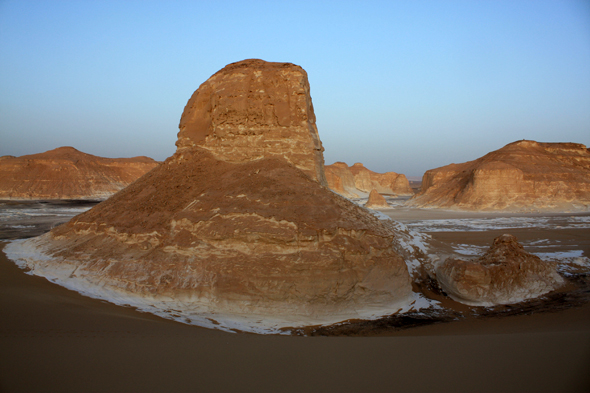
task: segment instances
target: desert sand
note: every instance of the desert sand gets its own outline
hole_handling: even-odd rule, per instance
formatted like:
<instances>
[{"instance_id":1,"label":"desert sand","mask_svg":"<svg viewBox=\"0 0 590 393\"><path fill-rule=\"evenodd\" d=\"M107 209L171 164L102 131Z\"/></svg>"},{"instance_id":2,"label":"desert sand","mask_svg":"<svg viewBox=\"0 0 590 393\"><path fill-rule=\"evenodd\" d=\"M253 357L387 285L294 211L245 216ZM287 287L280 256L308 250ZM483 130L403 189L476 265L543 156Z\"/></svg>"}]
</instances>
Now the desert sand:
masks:
<instances>
[{"instance_id":1,"label":"desert sand","mask_svg":"<svg viewBox=\"0 0 590 393\"><path fill-rule=\"evenodd\" d=\"M363 337L305 337L230 333L183 324L83 296L35 276L27 275L0 253L0 375L0 392L101 392L239 391L244 392L352 392L356 391L455 392L582 392L590 389L590 307L588 303L567 304L559 310L501 317L473 318L402 329L371 330ZM488 242L491 234L475 232L465 233L440 232L431 234L448 242ZM555 230L544 234L565 243L573 238L586 238L584 250L590 251L588 230L572 230L565 233ZM534 230L515 231L517 236L534 235Z\"/></svg>"},{"instance_id":2,"label":"desert sand","mask_svg":"<svg viewBox=\"0 0 590 393\"><path fill-rule=\"evenodd\" d=\"M453 224L457 214L399 207L374 213L328 190L324 173L322 152L305 71L292 64L248 60L228 65L199 87L187 104L181 120L176 153L157 168L106 201L36 239L5 244L0 258L0 391L418 391L587 391L589 387L590 331L588 260L590 241L587 216L553 218L536 227L536 216L526 216L532 225L491 230L504 217L468 214L482 229L456 232L468 223ZM560 248L573 255L556 267L566 283L537 298L485 308L449 299L430 273L441 259L460 251L465 255L477 255L496 237L509 232L512 246L526 238L522 249L550 247L553 256ZM164 312L153 315L82 296L55 283L119 304L165 303ZM449 218L436 229L415 232L417 219L433 220L438 214ZM555 219L582 223L563 227L546 226ZM243 332L282 333L257 336ZM8 261L7 253L25 272Z\"/></svg>"},{"instance_id":3,"label":"desert sand","mask_svg":"<svg viewBox=\"0 0 590 393\"><path fill-rule=\"evenodd\" d=\"M36 276L27 275L0 252L0 390L4 392L130 392L210 391L217 392L355 392L359 391L448 392L586 392L590 386L590 303L579 298L563 298L561 304L553 309L526 311L507 308L495 315L404 328L396 327L380 328L378 322L352 336L288 336L233 333L187 325L80 295ZM574 245L590 256L590 229L521 228L509 230L522 241L534 242L543 238L567 251ZM418 219L493 218L500 215L409 209L390 209L386 213L405 223ZM478 246L489 246L490 240L507 231L501 229L478 232L429 232L432 237L451 246L466 243ZM40 226L32 236L47 230ZM528 246L530 252L539 250Z\"/></svg>"}]
</instances>

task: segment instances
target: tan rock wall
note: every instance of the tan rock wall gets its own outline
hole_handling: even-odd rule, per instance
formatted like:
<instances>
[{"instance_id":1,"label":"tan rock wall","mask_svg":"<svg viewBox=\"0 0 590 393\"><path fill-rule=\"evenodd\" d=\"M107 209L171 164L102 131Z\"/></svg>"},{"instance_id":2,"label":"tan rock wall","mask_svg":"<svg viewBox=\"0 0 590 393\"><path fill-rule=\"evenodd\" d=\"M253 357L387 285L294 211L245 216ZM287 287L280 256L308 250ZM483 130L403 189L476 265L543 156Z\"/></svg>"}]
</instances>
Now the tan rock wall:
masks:
<instances>
[{"instance_id":1,"label":"tan rock wall","mask_svg":"<svg viewBox=\"0 0 590 393\"><path fill-rule=\"evenodd\" d=\"M0 199L104 199L122 189L158 165L156 161L146 157L114 159L99 157L80 152L70 147L64 147L43 153L19 157L10 157L0 160Z\"/></svg>"},{"instance_id":2,"label":"tan rock wall","mask_svg":"<svg viewBox=\"0 0 590 393\"><path fill-rule=\"evenodd\" d=\"M413 192L405 175L392 172L387 172L382 174L371 171L364 167L363 164L357 163L350 167L342 162L338 162L331 165L326 166L326 173L330 173L328 183L329 187L347 197L357 197L362 193L369 193L374 189L383 194L398 195L413 195ZM339 178L343 185L344 191L338 189L336 183L336 178Z\"/></svg>"},{"instance_id":3,"label":"tan rock wall","mask_svg":"<svg viewBox=\"0 0 590 393\"><path fill-rule=\"evenodd\" d=\"M326 185L323 167L323 149L318 133L307 74L301 67L288 63L271 63L253 59L228 65L203 83L187 103L180 122L177 145L179 149L197 145L210 151L216 158L229 162L244 162L269 157L281 157L305 172L312 179Z\"/></svg>"},{"instance_id":4,"label":"tan rock wall","mask_svg":"<svg viewBox=\"0 0 590 393\"><path fill-rule=\"evenodd\" d=\"M517 141L472 162L451 165L427 171L424 176L422 191L409 201L409 205L420 207L450 208L468 210L570 210L590 210L590 153L584 145L569 143L540 143L533 141Z\"/></svg>"}]
</instances>

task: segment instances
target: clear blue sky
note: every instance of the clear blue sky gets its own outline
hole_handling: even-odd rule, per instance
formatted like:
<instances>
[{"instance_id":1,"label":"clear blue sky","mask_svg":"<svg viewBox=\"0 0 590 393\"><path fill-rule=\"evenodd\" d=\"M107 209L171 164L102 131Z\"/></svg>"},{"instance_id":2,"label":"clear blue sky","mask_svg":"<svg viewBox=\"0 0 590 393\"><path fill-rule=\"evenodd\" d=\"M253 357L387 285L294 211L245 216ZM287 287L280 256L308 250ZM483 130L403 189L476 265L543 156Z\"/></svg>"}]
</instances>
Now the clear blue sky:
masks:
<instances>
[{"instance_id":1,"label":"clear blue sky","mask_svg":"<svg viewBox=\"0 0 590 393\"><path fill-rule=\"evenodd\" d=\"M552 142L576 142L590 145L590 0L426 1L104 1L53 1L0 0L0 155L24 155L69 145L91 154L110 157L145 155L162 160L174 153L180 115L189 97L207 78L227 64L248 58L291 62L302 66L308 72L320 136L324 145L326 164L345 160L350 166L357 161L378 172L393 171L419 177L427 169L476 158L521 138Z\"/></svg>"}]
</instances>

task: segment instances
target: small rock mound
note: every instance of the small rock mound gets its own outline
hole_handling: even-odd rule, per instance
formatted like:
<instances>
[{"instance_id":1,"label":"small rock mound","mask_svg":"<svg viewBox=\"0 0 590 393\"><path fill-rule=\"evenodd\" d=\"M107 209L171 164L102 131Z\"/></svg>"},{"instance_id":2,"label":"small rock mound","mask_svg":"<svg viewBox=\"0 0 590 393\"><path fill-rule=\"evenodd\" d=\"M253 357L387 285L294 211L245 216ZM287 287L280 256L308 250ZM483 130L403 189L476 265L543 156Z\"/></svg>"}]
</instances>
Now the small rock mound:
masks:
<instances>
[{"instance_id":1,"label":"small rock mound","mask_svg":"<svg viewBox=\"0 0 590 393\"><path fill-rule=\"evenodd\" d=\"M538 257L526 252L514 236L505 234L496 238L488 251L479 259L472 261L468 261L450 258L436 268L436 276L444 291L452 298L465 304L486 306L515 303L523 300L537 297L558 288L564 282L551 263L545 262Z\"/></svg>"},{"instance_id":2,"label":"small rock mound","mask_svg":"<svg viewBox=\"0 0 590 393\"><path fill-rule=\"evenodd\" d=\"M383 208L388 208L389 206L387 202L383 196L376 191L378 190L373 189L370 193L368 200L364 207L366 207L374 209Z\"/></svg>"}]
</instances>

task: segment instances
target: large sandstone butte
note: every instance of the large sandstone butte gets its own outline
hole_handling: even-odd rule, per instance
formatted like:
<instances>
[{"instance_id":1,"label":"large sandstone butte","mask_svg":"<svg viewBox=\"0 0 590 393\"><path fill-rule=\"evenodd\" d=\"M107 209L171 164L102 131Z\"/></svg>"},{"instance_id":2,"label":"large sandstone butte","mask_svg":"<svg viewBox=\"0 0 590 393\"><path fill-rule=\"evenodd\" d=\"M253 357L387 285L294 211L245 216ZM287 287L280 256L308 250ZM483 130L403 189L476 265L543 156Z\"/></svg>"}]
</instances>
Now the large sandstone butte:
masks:
<instances>
[{"instance_id":1,"label":"large sandstone butte","mask_svg":"<svg viewBox=\"0 0 590 393\"><path fill-rule=\"evenodd\" d=\"M154 170L108 200L37 239L10 244L6 252L14 259L22 258L33 271L82 290L135 305L149 304L201 325L256 330L253 326L276 327L322 323L394 312L414 300L406 262L394 251L395 229L363 208L330 191L325 185L321 144L318 137L306 73L301 67L288 63L270 63L259 60L246 60L226 66L202 84L190 100L182 116L176 153ZM242 324L235 325L236 318L247 320Z\"/></svg>"},{"instance_id":2,"label":"large sandstone butte","mask_svg":"<svg viewBox=\"0 0 590 393\"><path fill-rule=\"evenodd\" d=\"M105 199L122 189L158 165L153 159L146 157L120 158L105 158L92 155L81 152L72 147L62 147L42 153L17 157L9 156L0 157L0 199L22 200L33 199L39 200L62 199Z\"/></svg>"},{"instance_id":3,"label":"large sandstone butte","mask_svg":"<svg viewBox=\"0 0 590 393\"><path fill-rule=\"evenodd\" d=\"M318 134L307 74L302 68L288 63L271 63L253 59L231 64L216 73L200 86L187 103L180 122L177 146L179 151L197 146L210 152L217 159L234 163L249 162L257 159L274 157L286 160L323 185L327 185L324 173L323 148Z\"/></svg>"},{"instance_id":4,"label":"large sandstone butte","mask_svg":"<svg viewBox=\"0 0 590 393\"><path fill-rule=\"evenodd\" d=\"M588 210L590 206L590 151L583 144L567 143L542 143L526 140L522 140L507 145L476 160L460 164L452 164L427 171L423 176L422 191L409 201L409 205L420 207L449 208L464 210Z\"/></svg>"},{"instance_id":5,"label":"large sandstone butte","mask_svg":"<svg viewBox=\"0 0 590 393\"><path fill-rule=\"evenodd\" d=\"M413 195L413 192L405 175L393 172L379 173L374 172L368 169L361 163L356 163L350 168L345 162L337 162L333 164L325 166L326 177L329 187L336 192L347 197L357 197L369 193L374 189L381 194L398 195Z\"/></svg>"},{"instance_id":6,"label":"large sandstone butte","mask_svg":"<svg viewBox=\"0 0 590 393\"><path fill-rule=\"evenodd\" d=\"M514 236L506 234L496 238L490 248L483 256L476 260L468 261L450 258L436 268L436 276L443 289L454 299L465 304L486 306L515 303L524 300L537 297L553 290L562 285L564 281L551 263L545 262L538 257L526 252Z\"/></svg>"}]
</instances>

